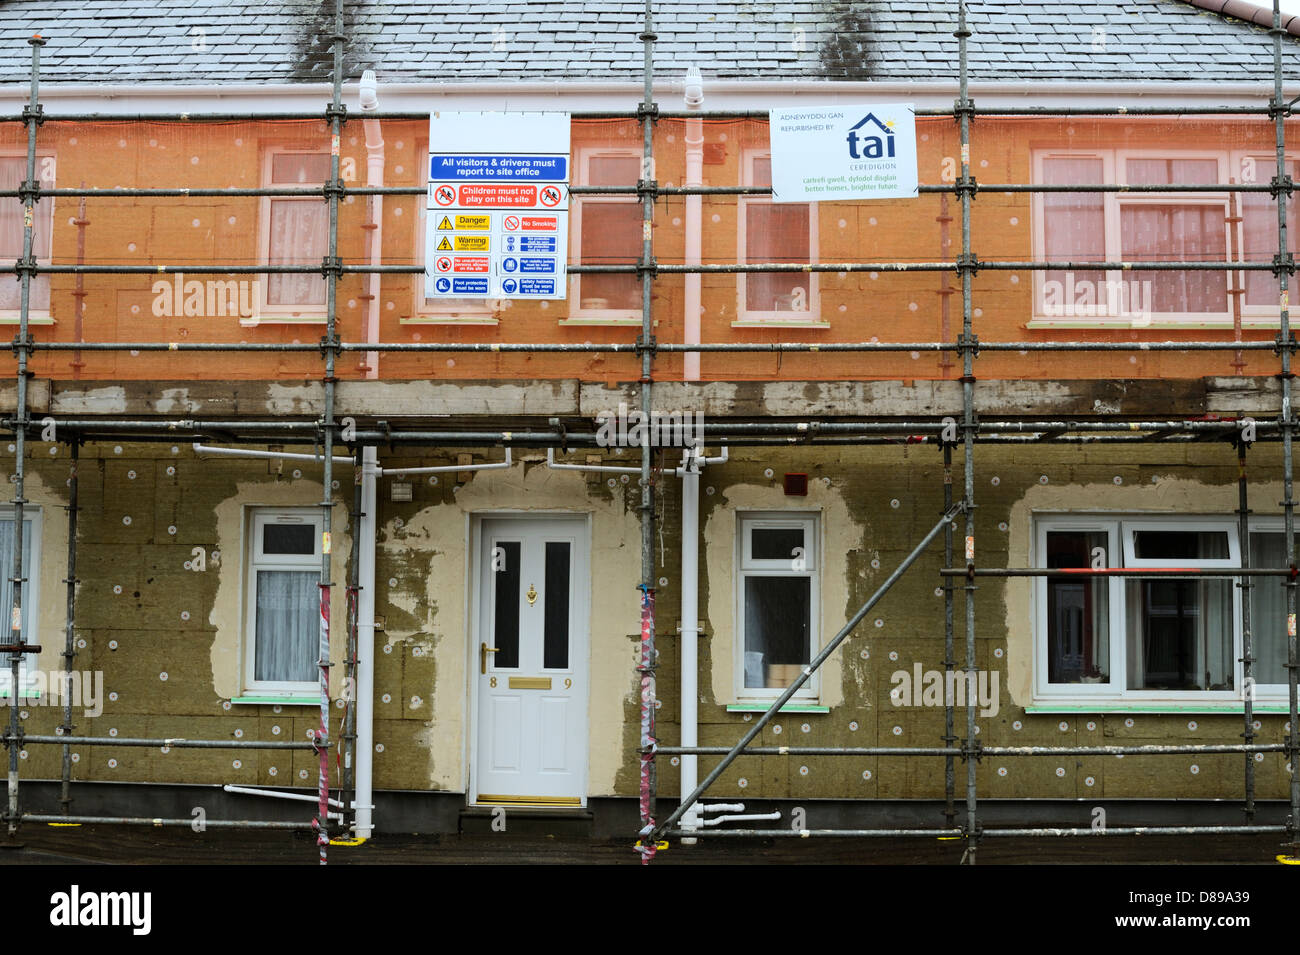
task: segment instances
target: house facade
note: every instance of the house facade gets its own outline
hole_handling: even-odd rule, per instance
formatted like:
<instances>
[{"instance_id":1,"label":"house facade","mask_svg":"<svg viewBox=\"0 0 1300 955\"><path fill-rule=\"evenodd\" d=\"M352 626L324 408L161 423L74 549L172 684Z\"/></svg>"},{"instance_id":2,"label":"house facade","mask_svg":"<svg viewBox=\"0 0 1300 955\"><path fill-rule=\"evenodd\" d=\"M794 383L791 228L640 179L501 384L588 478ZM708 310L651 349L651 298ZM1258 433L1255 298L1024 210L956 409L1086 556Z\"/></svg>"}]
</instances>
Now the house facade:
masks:
<instances>
[{"instance_id":1,"label":"house facade","mask_svg":"<svg viewBox=\"0 0 1300 955\"><path fill-rule=\"evenodd\" d=\"M22 627L28 643L20 694L24 732L104 738L310 741L319 727L320 569L328 554L335 612L329 617L332 786L367 772L373 809L358 831L446 831L496 807L587 815L601 831L629 831L643 790L643 703L654 707L657 743L731 747L796 680L963 493L963 389L972 386L975 435L973 531L927 549L758 735L760 747L961 747L971 704L980 746L1081 747L1240 743L1247 701L1257 744L1284 744L1289 730L1287 606L1279 577L1044 577L944 578L944 567L1219 571L1286 566L1284 467L1278 276L1260 267L1278 253L1272 39L1263 27L1166 0L1150 4L970 4L970 94L977 104L967 155L952 110L957 91L955 3L656 4L655 99L662 111L646 146L639 120L642 8L530 3L347 6L336 250L331 253L328 18L284 9L277 41L243 24L239 4L111 23L96 5L54 12L19 2L0 11L7 122L0 124L0 189L18 191L27 173L28 35L41 32L41 121L32 153L41 189L110 193L42 196L33 209L33 274L25 323L40 349L26 362ZM425 297L427 243L459 234L426 218L430 112L569 111L572 149L567 298L540 302ZM1248 762L1260 814L1282 813L1292 783L1288 752L981 757L974 784L998 817L1088 821L1086 807L1169 800L1232 802L1237 819ZM672 193L680 185L763 190L772 180L768 107L913 103L921 184L955 188L897 200L783 204L760 192ZM225 750L71 745L72 808L148 817L150 800L220 816L293 818L297 808L222 787L315 791L321 761L311 749ZM953 804L942 757L801 754L740 757L705 795L758 807L859 824ZM650 455L656 687L643 696L643 504L638 409L647 386L664 438ZM20 750L25 806L58 807L62 747L36 744ZM655 342L772 346L748 351L655 352L648 382L635 346L643 330L644 240L656 261L648 321ZM963 280L950 266L962 252L962 161L979 184L969 205L971 322L982 349L963 371ZM68 632L83 685L70 729L56 691ZM685 754L655 758L659 799L677 800ZM0 220L7 255L23 256L23 205L11 199ZM330 376L321 357L332 301L339 340L386 347L340 351ZM1006 343L1110 343L1112 351L997 350ZM688 271L701 263L811 265L796 271ZM13 507L0 522L0 567L13 576ZM964 679L964 598L974 599L974 665ZM13 285L0 292L0 322L24 320ZM168 345L286 345L285 350L201 352ZM376 119L359 98L365 69L375 71ZM662 185L646 229L639 180ZM320 426L328 401L333 463L324 469ZM1032 191L1016 186L1126 186L1107 192ZM0 391L6 416L20 409L14 376ZM1287 119L1284 176L1300 164ZM363 271L315 270L331 254ZM350 637L370 674L354 683ZM148 188L189 189L189 195L110 194ZM714 765L701 755L685 786ZM1220 349L1149 347L1210 341Z\"/></svg>"}]
</instances>

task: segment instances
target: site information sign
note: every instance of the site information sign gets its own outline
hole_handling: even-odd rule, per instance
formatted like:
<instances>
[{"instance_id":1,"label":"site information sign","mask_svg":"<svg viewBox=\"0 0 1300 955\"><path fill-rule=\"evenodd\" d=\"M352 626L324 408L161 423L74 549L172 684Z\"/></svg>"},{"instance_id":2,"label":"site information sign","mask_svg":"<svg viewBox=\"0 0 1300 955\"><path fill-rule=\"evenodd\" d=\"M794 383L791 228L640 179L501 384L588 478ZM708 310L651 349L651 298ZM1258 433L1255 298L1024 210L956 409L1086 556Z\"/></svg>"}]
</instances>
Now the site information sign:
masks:
<instances>
[{"instance_id":1,"label":"site information sign","mask_svg":"<svg viewBox=\"0 0 1300 955\"><path fill-rule=\"evenodd\" d=\"M919 191L914 109L911 104L871 104L770 110L769 117L773 202L809 202L917 197Z\"/></svg>"},{"instance_id":2,"label":"site information sign","mask_svg":"<svg viewBox=\"0 0 1300 955\"><path fill-rule=\"evenodd\" d=\"M565 299L567 292L566 269L570 159L570 121L568 112L441 112L431 114L426 233L425 292L427 300L472 297L516 299Z\"/></svg>"}]
</instances>

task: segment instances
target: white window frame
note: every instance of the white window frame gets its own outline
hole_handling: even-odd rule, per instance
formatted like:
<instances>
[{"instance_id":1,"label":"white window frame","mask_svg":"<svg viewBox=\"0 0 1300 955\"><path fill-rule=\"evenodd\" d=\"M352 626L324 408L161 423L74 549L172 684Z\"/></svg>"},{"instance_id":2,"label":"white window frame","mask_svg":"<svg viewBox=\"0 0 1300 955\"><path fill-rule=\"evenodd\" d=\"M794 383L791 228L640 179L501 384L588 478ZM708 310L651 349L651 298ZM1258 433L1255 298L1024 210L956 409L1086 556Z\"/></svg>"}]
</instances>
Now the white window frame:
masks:
<instances>
[{"instance_id":1,"label":"white window frame","mask_svg":"<svg viewBox=\"0 0 1300 955\"><path fill-rule=\"evenodd\" d=\"M1103 684L1049 684L1047 680L1048 634L1047 605L1047 577L1032 578L1031 617L1033 624L1033 707L1086 706L1096 711L1124 711L1133 707L1160 712L1215 711L1238 712L1245 696L1241 622L1241 591L1235 577L1203 578L1229 581L1232 585L1232 629L1233 689L1180 691L1129 689L1128 676L1127 582L1134 578L1120 577L1108 578L1110 682ZM1123 513L1092 515L1040 511L1033 515L1033 547L1030 566L1043 567L1048 531L1098 531L1108 533L1107 566L1136 569L1166 565L1167 560L1134 558L1134 532L1172 529L1226 533L1229 557L1220 559L1180 560L1179 565L1206 568L1239 568L1241 543L1236 516ZM1256 684L1254 699L1258 705L1285 705L1286 685ZM1282 528L1279 518L1251 519L1248 532L1274 531ZM1256 584L1271 578L1254 578Z\"/></svg>"},{"instance_id":2,"label":"white window frame","mask_svg":"<svg viewBox=\"0 0 1300 955\"><path fill-rule=\"evenodd\" d=\"M1046 314L1044 303L1045 271L1035 270L1031 328L1138 328L1158 326L1173 328L1231 328L1233 322L1229 295L1225 294L1222 312L1154 312L1149 315L1109 314L1112 310L1122 312L1123 302L1113 308L1107 303L1098 303L1096 316L1064 316ZM1216 182L1226 182L1231 155L1227 149L1035 149L1032 155L1033 183L1043 183L1043 160L1048 159L1102 159L1105 183L1127 184L1126 164L1129 159L1198 159L1216 161L1217 167ZM1232 243L1228 234L1228 192L1185 193L1126 193L1102 192L1105 239L1105 261L1122 262L1122 210L1128 206L1177 204L1222 207L1225 220L1225 263L1231 261ZM1031 202L1033 258L1037 261L1046 261L1044 193L1033 193ZM1105 280L1109 289L1133 281L1131 273L1108 269ZM1231 284L1235 273L1224 272Z\"/></svg>"},{"instance_id":3,"label":"white window frame","mask_svg":"<svg viewBox=\"0 0 1300 955\"><path fill-rule=\"evenodd\" d=\"M746 644L745 579L751 576L807 576L810 580L809 613L809 662L821 651L821 608L820 591L822 534L820 513L803 511L753 511L737 513L736 520L735 586L735 646L733 680L737 702L776 700L786 689L745 687L744 653ZM801 528L804 533L805 549L803 570L792 568L792 560L775 559L757 560L752 558L752 533L755 527L777 529ZM814 671L808 682L791 699L790 703L818 703L820 696L820 671Z\"/></svg>"},{"instance_id":4,"label":"white window frame","mask_svg":"<svg viewBox=\"0 0 1300 955\"><path fill-rule=\"evenodd\" d=\"M1119 694L1122 683L1117 677L1117 667L1122 666L1125 659L1116 653L1116 636L1126 624L1123 613L1122 579L1114 578L1107 581L1108 613L1107 617L1109 658L1107 662L1108 679L1105 683L1087 684L1050 684L1048 677L1048 623L1047 578L1036 578L1034 622L1034 681L1036 697L1058 696L1067 691L1071 696L1110 697ZM1087 532L1107 534L1107 560L1109 566L1113 555L1121 553L1118 522L1098 519L1075 519L1064 517L1037 521L1035 529L1035 566L1040 566L1047 549L1047 533L1052 532Z\"/></svg>"},{"instance_id":5,"label":"white window frame","mask_svg":"<svg viewBox=\"0 0 1300 955\"><path fill-rule=\"evenodd\" d=\"M40 601L39 589L41 577L42 512L39 506L24 505L25 539L30 538L30 554L28 562L24 564L23 573L28 582L28 597L23 606L24 618L24 642L39 646L37 636ZM22 694L26 697L33 687L32 670L39 667L38 656L35 652L23 654L19 670L19 682ZM0 682L7 684L11 673L8 653L0 656ZM0 521L13 522L15 514L12 506L0 506ZM0 699L10 699L10 694L6 687L0 687ZM12 582L7 578L0 578L0 586L12 589ZM0 622L8 639L10 620Z\"/></svg>"},{"instance_id":6,"label":"white window frame","mask_svg":"<svg viewBox=\"0 0 1300 955\"><path fill-rule=\"evenodd\" d=\"M756 325L776 327L830 327L821 318L818 272L792 273L806 275L808 279L808 308L804 311L776 311L748 310L747 305L747 274L741 271L737 276L737 321L732 323L733 327ZM754 204L772 204L771 197L740 195L737 202L737 263L747 262L747 208ZM754 186L754 164L756 160L772 158L770 148L745 149L742 154L742 186ZM811 202L806 204L809 210L809 224L808 245L810 262L818 262L818 203Z\"/></svg>"},{"instance_id":7,"label":"white window frame","mask_svg":"<svg viewBox=\"0 0 1300 955\"><path fill-rule=\"evenodd\" d=\"M322 561L323 516L319 507L274 507L249 505L244 507L245 548L245 564L243 628L243 693L249 695L319 697L319 681L260 681L255 678L256 644L256 576L258 570L311 571L319 573ZM313 553L309 555L266 555L261 553L262 539L261 528L269 523L309 524L313 526Z\"/></svg>"},{"instance_id":8,"label":"white window frame","mask_svg":"<svg viewBox=\"0 0 1300 955\"><path fill-rule=\"evenodd\" d=\"M1247 534L1261 533L1274 534L1284 538L1285 532L1285 522L1282 516L1251 518ZM1287 701L1289 689L1286 681L1279 683L1269 683L1255 682L1255 700L1270 700L1274 698L1280 701ZM1282 578L1274 577L1255 577L1250 580L1252 587L1269 586L1278 586ZM1252 609L1251 625L1253 635L1252 646L1258 648L1260 624ZM1296 537L1300 539L1300 530L1297 530ZM1244 654L1244 639L1241 647Z\"/></svg>"},{"instance_id":9,"label":"white window frame","mask_svg":"<svg viewBox=\"0 0 1300 955\"><path fill-rule=\"evenodd\" d=\"M422 272L415 275L414 290L414 301L410 317L401 317L398 323L402 325L447 324L452 325L498 325L498 311L508 303L489 298L475 299L476 304L469 305L446 299L428 299L425 295L427 272ZM416 263L426 267L427 229L427 211L424 200L417 198L416 233L415 239ZM429 168L429 154L427 139L417 142L417 152L426 174Z\"/></svg>"},{"instance_id":10,"label":"white window frame","mask_svg":"<svg viewBox=\"0 0 1300 955\"><path fill-rule=\"evenodd\" d=\"M1280 323L1280 303L1265 306L1249 305L1243 292L1241 302L1242 328L1277 328ZM1244 182L1244 170L1248 159L1276 161L1276 152L1268 149L1243 149L1232 151L1230 158L1230 175L1238 182ZM1245 224L1244 220L1236 224L1238 250L1244 249L1245 235ZM1245 288L1245 280L1248 273L1242 271L1231 274L1236 287ZM1300 153L1288 151L1284 157L1286 163L1300 162ZM1288 244L1295 248L1300 236L1288 230ZM1248 193L1238 193L1238 216L1242 215L1242 204ZM1270 272L1257 272L1252 274L1273 277ZM1269 258L1276 254L1276 248L1270 248ZM1256 178L1255 183L1261 184L1269 180ZM1292 208L1294 201L1294 196L1288 202L1288 209ZM1239 257L1245 258L1244 251Z\"/></svg>"},{"instance_id":11,"label":"white window frame","mask_svg":"<svg viewBox=\"0 0 1300 955\"><path fill-rule=\"evenodd\" d=\"M560 324L613 325L641 326L641 309L584 308L582 304L582 282L585 276L571 273L569 277L570 285L570 303L569 316ZM611 203L629 205L640 204L640 197L634 195L576 195L570 205L570 256L573 263L582 264L582 211L587 204ZM590 184L590 166L592 158L609 158L632 159L640 166L643 156L641 149L615 146L579 146L575 149L578 184ZM635 182L626 185L636 186Z\"/></svg>"},{"instance_id":12,"label":"white window frame","mask_svg":"<svg viewBox=\"0 0 1300 955\"><path fill-rule=\"evenodd\" d=\"M44 214L48 216L46 226L50 234L50 256L36 257L36 265L47 266L52 264L56 198L52 196L43 196L34 206L34 218ZM57 184L57 158L52 151L38 152L36 159L37 180L42 189L55 188ZM53 325L52 310L52 288L49 308L39 310L29 308L28 325ZM18 325L21 320L21 308L0 309L0 325ZM20 158L25 162L27 154L25 149L0 149L0 157L5 159ZM1 281L18 281L13 276L4 276ZM45 272L44 279L52 285L52 276ZM5 199L4 202L19 202L15 199ZM42 276L33 276L33 282ZM0 265L13 266L7 262Z\"/></svg>"},{"instance_id":13,"label":"white window frame","mask_svg":"<svg viewBox=\"0 0 1300 955\"><path fill-rule=\"evenodd\" d=\"M272 274L253 276L259 279L259 314L253 318L241 319L241 324L248 325L268 324L281 325L308 324L325 324L327 320L327 301L318 305L296 306L269 303L269 296ZM259 204L259 263L269 265L271 237L271 208L273 202L310 202L324 204L324 200L313 197L279 197L261 196ZM328 150L313 144L294 145L282 144L264 147L262 158L261 181L263 188L273 188L272 177L273 160L275 156L289 154L309 154L329 156ZM325 181L298 184L302 186L324 187Z\"/></svg>"}]
</instances>

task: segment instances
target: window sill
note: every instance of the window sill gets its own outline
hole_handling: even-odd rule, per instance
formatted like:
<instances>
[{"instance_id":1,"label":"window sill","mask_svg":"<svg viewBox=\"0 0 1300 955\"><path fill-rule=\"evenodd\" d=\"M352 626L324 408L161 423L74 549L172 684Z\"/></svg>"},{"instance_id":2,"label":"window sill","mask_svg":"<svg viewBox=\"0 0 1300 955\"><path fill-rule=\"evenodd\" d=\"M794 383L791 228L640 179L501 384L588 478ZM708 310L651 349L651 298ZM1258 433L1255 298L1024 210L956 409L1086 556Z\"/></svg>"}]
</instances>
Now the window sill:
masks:
<instances>
[{"instance_id":1,"label":"window sill","mask_svg":"<svg viewBox=\"0 0 1300 955\"><path fill-rule=\"evenodd\" d=\"M580 313L572 317L558 320L558 324L562 326L613 326L640 327L642 323L641 317L637 315L584 316Z\"/></svg>"},{"instance_id":2,"label":"window sill","mask_svg":"<svg viewBox=\"0 0 1300 955\"><path fill-rule=\"evenodd\" d=\"M311 314L264 314L255 316L239 318L240 327L253 328L263 325L327 325L327 316L321 312Z\"/></svg>"},{"instance_id":3,"label":"window sill","mask_svg":"<svg viewBox=\"0 0 1300 955\"><path fill-rule=\"evenodd\" d=\"M55 320L47 314L38 314L34 315L29 312L28 322L29 326L52 326L56 324ZM0 325L20 325L20 317L16 314L5 314L0 316Z\"/></svg>"},{"instance_id":4,"label":"window sill","mask_svg":"<svg viewBox=\"0 0 1300 955\"><path fill-rule=\"evenodd\" d=\"M829 714L830 707L816 704L808 704L788 703L780 708L779 713ZM730 713L764 713L770 708L771 702L766 703L758 702L745 702L726 705L726 711Z\"/></svg>"},{"instance_id":5,"label":"window sill","mask_svg":"<svg viewBox=\"0 0 1300 955\"><path fill-rule=\"evenodd\" d=\"M1191 319L1154 319L1141 321L1125 318L1106 319L1102 318L1034 318L1025 325L1028 330L1042 330L1061 329L1137 331L1146 330L1211 330L1234 331L1232 319L1195 320ZM1242 319L1242 329L1276 330L1279 326L1280 319Z\"/></svg>"},{"instance_id":6,"label":"window sill","mask_svg":"<svg viewBox=\"0 0 1300 955\"><path fill-rule=\"evenodd\" d=\"M779 320L743 319L730 322L732 328L785 328L789 329L800 328L827 329L831 327L830 323L815 319L803 320L795 320L783 319Z\"/></svg>"},{"instance_id":7,"label":"window sill","mask_svg":"<svg viewBox=\"0 0 1300 955\"><path fill-rule=\"evenodd\" d=\"M500 322L492 313L472 314L450 313L424 313L409 317L403 317L399 319L399 325L470 325L497 326Z\"/></svg>"},{"instance_id":8,"label":"window sill","mask_svg":"<svg viewBox=\"0 0 1300 955\"><path fill-rule=\"evenodd\" d=\"M1032 715L1077 714L1126 714L1131 713L1176 715L1183 714L1203 714L1242 715L1244 701L1206 702L1130 702L1100 699L1092 702L1063 702L1059 703L1040 701L1025 707L1025 712ZM1252 705L1252 713L1268 715L1285 715L1289 713L1289 704L1285 701L1256 701Z\"/></svg>"},{"instance_id":9,"label":"window sill","mask_svg":"<svg viewBox=\"0 0 1300 955\"><path fill-rule=\"evenodd\" d=\"M249 694L229 699L232 705L244 704L257 705L275 704L282 705L291 705L314 706L319 707L320 703L319 693L314 697L291 695L274 695L270 694L264 695Z\"/></svg>"}]
</instances>

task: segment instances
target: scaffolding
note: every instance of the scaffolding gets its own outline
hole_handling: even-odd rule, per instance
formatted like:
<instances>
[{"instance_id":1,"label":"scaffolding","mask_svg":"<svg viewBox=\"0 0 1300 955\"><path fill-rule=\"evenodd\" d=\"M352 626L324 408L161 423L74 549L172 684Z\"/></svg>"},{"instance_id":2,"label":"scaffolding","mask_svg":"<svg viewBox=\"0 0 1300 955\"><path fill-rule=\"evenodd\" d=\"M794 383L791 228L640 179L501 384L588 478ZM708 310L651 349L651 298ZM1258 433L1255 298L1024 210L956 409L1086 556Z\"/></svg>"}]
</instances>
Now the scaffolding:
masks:
<instances>
[{"instance_id":1,"label":"scaffolding","mask_svg":"<svg viewBox=\"0 0 1300 955\"><path fill-rule=\"evenodd\" d=\"M597 447L596 434L568 431L558 423L521 429L476 419L435 430L376 422L343 438L336 415L336 362L347 353L546 353L635 355L639 369L640 409L649 419L659 354L936 352L945 369L960 358L961 404L950 414L894 420L725 421L704 424L704 441L730 447L805 447L910 443L937 444L943 456L943 504L940 519L734 746L661 746L656 734L655 463L649 442L642 442L639 470L641 547L638 747L640 824L636 849L647 864L668 837L954 837L965 841L964 862L973 864L983 838L1098 835L1282 834L1292 851L1300 844L1300 719L1297 712L1296 564L1293 456L1292 356L1297 346L1290 327L1287 204L1295 185L1286 171L1285 124L1297 102L1283 96L1281 16L1275 0L1272 25L1273 93L1266 106L1000 107L978 112L970 96L966 0L954 2L958 48L957 98L951 109L917 109L917 116L952 118L959 132L960 171L953 184L918 187L941 197L942 246L948 246L949 196L960 205L960 251L950 261L674 264L656 262L652 225L657 201L668 196L770 196L770 187L661 185L653 178L655 124L662 119L767 119L765 110L665 111L654 99L654 0L646 0L642 29L644 97L634 111L574 111L575 119L634 119L640 124L643 174L633 186L571 186L573 195L633 195L642 208L641 259L634 265L569 265L569 274L635 274L640 284L640 330L634 343L345 342L338 335L338 285L345 275L422 275L425 266L345 262L339 255L339 204L352 196L423 196L424 187L346 185L340 175L339 136L349 116L343 104L344 1L335 0L332 38L332 96L323 113L332 143L329 180L320 188L43 188L37 176L37 129L45 121L198 124L235 121L320 120L322 113L169 113L45 115L39 98L41 36L31 38L30 100L19 116L0 116L0 122L22 122L27 132L26 177L17 190L0 191L0 199L18 199L24 212L18 329L12 347L16 362L16 409L0 423L15 439L12 636L0 649L10 657L8 804L4 817L11 835L23 823L100 823L189 826L192 819L76 815L72 811L70 748L76 745L314 751L319 756L317 815L301 822L208 820L213 828L307 829L315 833L322 865L331 839L329 636L332 578L328 549L323 555L319 581L319 725L310 742L76 736L69 699L56 735L25 734L20 709L20 662L41 647L28 641L22 619L26 439L41 425L30 412L29 364L38 353L153 352L319 353L324 404L320 415L233 419L70 417L56 419L59 439L71 448L64 675L70 677L76 655L77 451L85 441L172 441L179 435L255 444L314 443L323 469L322 526L329 535L335 445L345 444L359 473L362 449L384 446L566 448ZM944 675L976 672L976 581L982 577L1229 578L1247 595L1256 577L1280 578L1290 625L1286 666L1289 721L1285 743L1256 743L1251 694L1244 696L1242 743L1114 746L983 746L977 738L975 698L965 702L964 735L957 735L958 706L945 695L943 746L757 747L749 745L938 537L943 537ZM971 242L972 205L980 189L1008 193L1227 193L1235 217L1239 193L1269 194L1277 208L1278 249L1270 261L1141 261L1145 271L1268 273L1276 277L1281 324L1275 341L1242 340L1238 289L1233 291L1233 338L1185 342L979 341L972 288L977 271L1132 270L1138 263L1122 261L982 261ZM1054 569L980 567L975 561L975 444L1074 444L1183 443L1226 439L1237 451L1240 532L1247 530L1246 451L1254 440L1281 443L1286 567L1252 568L1244 546L1239 568ZM651 318L654 281L661 275L776 273L937 272L946 333L951 275L959 279L962 326L954 341L658 343ZM1275 126L1275 172L1268 184L1161 185L977 183L970 164L971 125L978 117L1229 116L1266 116ZM1248 440L1238 420L1180 416L1122 422L1094 418L976 420L976 362L979 352L1227 352L1241 372L1243 352L1275 352L1281 399L1277 420L1252 422L1259 434ZM95 274L323 274L326 280L325 334L319 343L84 341L79 328L74 342L36 341L30 327L32 282L42 274L72 274L78 278ZM318 197L328 208L328 253L320 265L173 263L162 265L40 264L34 250L34 209L41 198L76 197L83 226L86 198L117 197ZM983 828L980 823L975 766L985 756L1242 754L1244 758L1245 824L1236 826L1168 826L1089 828ZM802 755L935 758L945 765L945 826L936 828L810 829L683 829L682 818L738 757ZM56 745L62 749L61 814L24 813L20 800L19 752L28 745ZM1283 753L1291 761L1286 825L1256 825L1254 754ZM663 756L722 758L666 818L659 819L656 759ZM346 610L348 680L371 647L358 647L356 534ZM339 733L349 755L339 783L344 830L350 817L355 713L348 706ZM1249 599L1242 599L1243 669L1248 681L1254 664ZM963 591L964 661L957 660L956 591ZM368 120L422 120L428 114L375 111ZM963 820L958 824L958 761L966 770ZM964 487L953 489L953 456L961 449ZM957 559L953 534L963 518L964 562ZM363 508L359 482L350 510L354 523Z\"/></svg>"}]
</instances>

